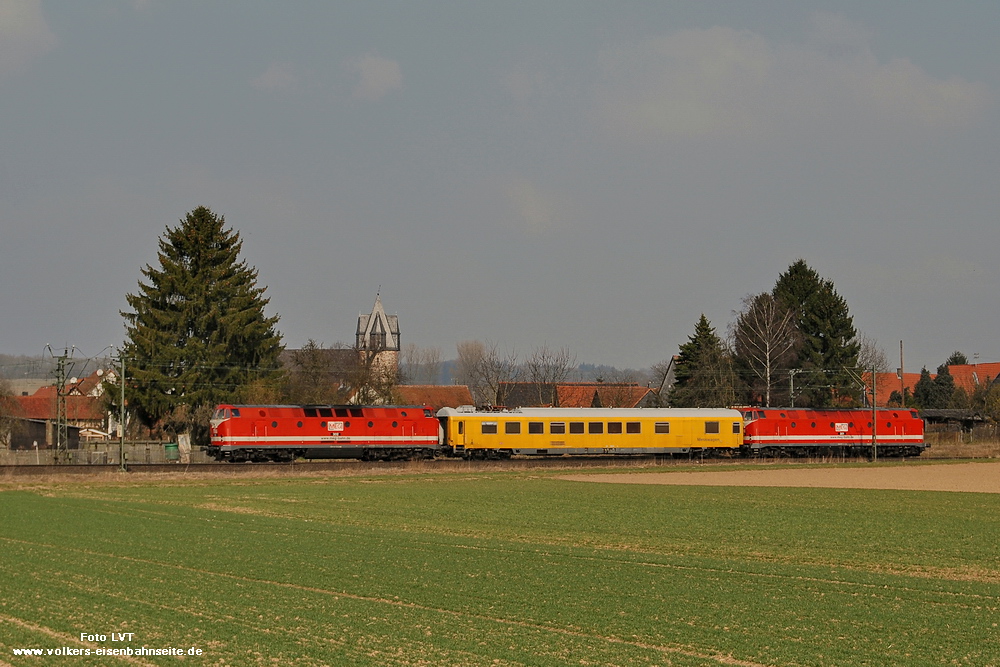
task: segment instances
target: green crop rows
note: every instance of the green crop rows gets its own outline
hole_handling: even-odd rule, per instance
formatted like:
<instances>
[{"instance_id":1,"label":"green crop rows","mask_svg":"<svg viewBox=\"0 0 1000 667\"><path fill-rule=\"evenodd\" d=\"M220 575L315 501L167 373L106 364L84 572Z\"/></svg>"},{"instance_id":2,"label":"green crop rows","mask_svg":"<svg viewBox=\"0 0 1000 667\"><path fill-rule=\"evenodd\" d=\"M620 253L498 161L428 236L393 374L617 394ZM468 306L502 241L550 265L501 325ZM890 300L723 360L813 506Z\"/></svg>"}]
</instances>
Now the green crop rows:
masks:
<instances>
[{"instance_id":1,"label":"green crop rows","mask_svg":"<svg viewBox=\"0 0 1000 667\"><path fill-rule=\"evenodd\" d=\"M103 482L0 486L0 665L174 664L177 657L94 657L96 649L173 647L202 651L182 661L194 665L722 665L1000 665L1000 496L969 493L616 485L560 480L556 474L483 474L374 477ZM90 649L92 656L24 657L13 654L19 647ZM82 634L132 633L126 641L80 639Z\"/></svg>"}]
</instances>

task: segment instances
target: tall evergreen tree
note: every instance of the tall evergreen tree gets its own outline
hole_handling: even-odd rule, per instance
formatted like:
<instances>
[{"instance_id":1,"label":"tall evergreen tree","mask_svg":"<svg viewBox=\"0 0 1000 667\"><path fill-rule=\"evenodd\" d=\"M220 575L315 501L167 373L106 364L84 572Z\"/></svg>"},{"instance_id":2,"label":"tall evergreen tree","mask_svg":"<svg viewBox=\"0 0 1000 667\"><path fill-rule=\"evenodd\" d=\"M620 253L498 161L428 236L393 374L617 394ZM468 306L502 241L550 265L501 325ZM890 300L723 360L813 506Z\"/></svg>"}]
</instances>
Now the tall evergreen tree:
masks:
<instances>
[{"instance_id":1,"label":"tall evergreen tree","mask_svg":"<svg viewBox=\"0 0 1000 667\"><path fill-rule=\"evenodd\" d=\"M943 409L951 407L950 406L955 389L954 379L951 375L947 364L937 367L937 374L934 380L934 405L922 407L930 407Z\"/></svg>"},{"instance_id":2,"label":"tall evergreen tree","mask_svg":"<svg viewBox=\"0 0 1000 667\"><path fill-rule=\"evenodd\" d=\"M154 426L183 406L188 414L219 402L239 399L241 389L278 379L281 338L275 328L278 318L263 314L268 301L263 295L265 288L257 286L257 271L238 258L243 244L238 233L225 227L225 220L206 207L191 210L175 229L169 227L159 241L159 268L148 265L140 271L147 282L139 281L139 292L125 297L133 312L123 312L128 340L124 348L128 381L127 401L130 410L147 426Z\"/></svg>"},{"instance_id":3,"label":"tall evergreen tree","mask_svg":"<svg viewBox=\"0 0 1000 667\"><path fill-rule=\"evenodd\" d=\"M791 265L787 271L780 275L773 291L774 297L786 307L795 312L801 342L795 367L803 372L795 381L803 380L805 387L797 403L816 406L823 406L846 401L857 402L860 389L857 372L858 354L860 349L855 328L845 300L837 293L832 282L822 278L801 259Z\"/></svg>"},{"instance_id":4,"label":"tall evergreen tree","mask_svg":"<svg viewBox=\"0 0 1000 667\"><path fill-rule=\"evenodd\" d=\"M920 373L920 377L914 386L913 398L913 402L917 407L925 409L936 407L936 391L933 378L927 368L923 367Z\"/></svg>"},{"instance_id":5,"label":"tall evergreen tree","mask_svg":"<svg viewBox=\"0 0 1000 667\"><path fill-rule=\"evenodd\" d=\"M965 354L960 351L956 351L951 354L945 362L945 366L958 365L965 365L969 363L968 359Z\"/></svg>"},{"instance_id":6,"label":"tall evergreen tree","mask_svg":"<svg viewBox=\"0 0 1000 667\"><path fill-rule=\"evenodd\" d=\"M686 344L681 345L675 368L675 381L669 397L670 407L721 407L733 405L736 399L737 378L733 370L731 356L707 318L703 313L695 327L695 331Z\"/></svg>"}]
</instances>

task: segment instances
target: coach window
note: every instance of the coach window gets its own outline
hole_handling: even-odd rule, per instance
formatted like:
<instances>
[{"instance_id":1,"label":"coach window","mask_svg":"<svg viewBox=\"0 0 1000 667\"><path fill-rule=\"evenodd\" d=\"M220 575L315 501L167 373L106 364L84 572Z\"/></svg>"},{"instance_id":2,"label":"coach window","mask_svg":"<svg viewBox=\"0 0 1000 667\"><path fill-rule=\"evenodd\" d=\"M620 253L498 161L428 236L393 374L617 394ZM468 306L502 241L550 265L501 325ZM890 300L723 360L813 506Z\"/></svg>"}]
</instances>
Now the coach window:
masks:
<instances>
[{"instance_id":1,"label":"coach window","mask_svg":"<svg viewBox=\"0 0 1000 667\"><path fill-rule=\"evenodd\" d=\"M717 421L705 421L705 434L716 434L720 433L720 423Z\"/></svg>"},{"instance_id":2,"label":"coach window","mask_svg":"<svg viewBox=\"0 0 1000 667\"><path fill-rule=\"evenodd\" d=\"M588 433L593 434L602 434L604 431L604 422L588 422Z\"/></svg>"},{"instance_id":3,"label":"coach window","mask_svg":"<svg viewBox=\"0 0 1000 667\"><path fill-rule=\"evenodd\" d=\"M670 434L670 427L669 422L656 422L655 425L654 432L657 434Z\"/></svg>"},{"instance_id":4,"label":"coach window","mask_svg":"<svg viewBox=\"0 0 1000 667\"><path fill-rule=\"evenodd\" d=\"M505 422L505 434L521 434L521 422L514 422Z\"/></svg>"},{"instance_id":5,"label":"coach window","mask_svg":"<svg viewBox=\"0 0 1000 667\"><path fill-rule=\"evenodd\" d=\"M498 434L498 426L497 422L482 422L482 434Z\"/></svg>"},{"instance_id":6,"label":"coach window","mask_svg":"<svg viewBox=\"0 0 1000 667\"><path fill-rule=\"evenodd\" d=\"M641 433L641 422L626 422L626 433L633 434L637 434Z\"/></svg>"},{"instance_id":7,"label":"coach window","mask_svg":"<svg viewBox=\"0 0 1000 667\"><path fill-rule=\"evenodd\" d=\"M550 425L550 434L566 434L566 426L565 422L552 422Z\"/></svg>"},{"instance_id":8,"label":"coach window","mask_svg":"<svg viewBox=\"0 0 1000 667\"><path fill-rule=\"evenodd\" d=\"M584 422L570 422L569 427L571 434L584 434Z\"/></svg>"},{"instance_id":9,"label":"coach window","mask_svg":"<svg viewBox=\"0 0 1000 667\"><path fill-rule=\"evenodd\" d=\"M620 434L623 432L622 427L622 422L609 422L608 425L608 430L607 428L609 434Z\"/></svg>"},{"instance_id":10,"label":"coach window","mask_svg":"<svg viewBox=\"0 0 1000 667\"><path fill-rule=\"evenodd\" d=\"M543 422L528 422L528 434L544 434L544 426Z\"/></svg>"},{"instance_id":11,"label":"coach window","mask_svg":"<svg viewBox=\"0 0 1000 667\"><path fill-rule=\"evenodd\" d=\"M741 431L741 423L739 422L733 422L732 426L732 430L733 434L739 434Z\"/></svg>"},{"instance_id":12,"label":"coach window","mask_svg":"<svg viewBox=\"0 0 1000 667\"><path fill-rule=\"evenodd\" d=\"M458 422L458 434L462 435L463 433L464 435L464 423L465 422L462 421Z\"/></svg>"}]
</instances>

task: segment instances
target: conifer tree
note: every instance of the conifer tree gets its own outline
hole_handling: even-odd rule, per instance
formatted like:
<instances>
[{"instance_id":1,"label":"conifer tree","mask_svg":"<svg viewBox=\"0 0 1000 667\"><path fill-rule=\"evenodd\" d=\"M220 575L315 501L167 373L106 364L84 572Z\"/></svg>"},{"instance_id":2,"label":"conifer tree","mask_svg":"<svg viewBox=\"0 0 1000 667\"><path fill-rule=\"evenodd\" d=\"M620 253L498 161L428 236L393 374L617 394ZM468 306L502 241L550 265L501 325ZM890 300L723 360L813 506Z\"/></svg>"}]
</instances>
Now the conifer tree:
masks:
<instances>
[{"instance_id":1,"label":"conifer tree","mask_svg":"<svg viewBox=\"0 0 1000 667\"><path fill-rule=\"evenodd\" d=\"M836 291L832 282L822 278L801 259L791 265L776 283L773 294L783 305L796 313L800 342L795 368L804 371L797 379L801 378L805 385L803 393L795 402L819 407L845 401L854 402L858 401L860 387L856 369L860 347L846 301Z\"/></svg>"},{"instance_id":2,"label":"conifer tree","mask_svg":"<svg viewBox=\"0 0 1000 667\"><path fill-rule=\"evenodd\" d=\"M685 344L681 345L675 368L675 381L669 397L670 407L725 407L735 404L737 379L733 370L731 356L707 318L702 314L696 325L694 333Z\"/></svg>"},{"instance_id":3,"label":"conifer tree","mask_svg":"<svg viewBox=\"0 0 1000 667\"><path fill-rule=\"evenodd\" d=\"M127 294L127 302L134 312L124 312L127 336L124 352L128 381L127 400L129 408L147 427L156 425L180 408L189 415L220 402L236 400L246 387L277 380L281 347L280 335L275 328L278 318L265 316L264 309L269 300L262 296L266 288L257 286L258 272L239 258L242 242L238 233L225 227L225 219L201 206L188 213L176 228L168 228L159 241L159 267L145 266L137 294Z\"/></svg>"}]
</instances>

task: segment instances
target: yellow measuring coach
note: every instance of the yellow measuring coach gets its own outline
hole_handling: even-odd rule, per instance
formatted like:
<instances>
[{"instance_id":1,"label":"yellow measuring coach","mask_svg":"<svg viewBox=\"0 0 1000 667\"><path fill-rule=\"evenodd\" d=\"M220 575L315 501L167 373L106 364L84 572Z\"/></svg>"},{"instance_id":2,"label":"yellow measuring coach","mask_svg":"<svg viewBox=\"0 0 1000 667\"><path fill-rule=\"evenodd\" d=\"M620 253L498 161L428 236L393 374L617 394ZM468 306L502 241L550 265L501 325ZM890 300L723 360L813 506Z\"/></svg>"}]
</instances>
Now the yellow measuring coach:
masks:
<instances>
[{"instance_id":1,"label":"yellow measuring coach","mask_svg":"<svg viewBox=\"0 0 1000 667\"><path fill-rule=\"evenodd\" d=\"M445 449L454 455L469 458L505 458L515 455L598 455L671 454L697 454L703 451L738 454L743 442L743 420L740 411L725 409L520 408L508 411L481 411L468 406L457 408L442 408L438 412Z\"/></svg>"}]
</instances>

